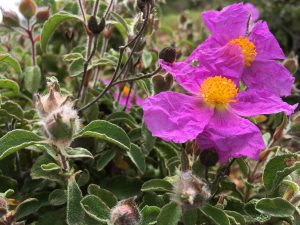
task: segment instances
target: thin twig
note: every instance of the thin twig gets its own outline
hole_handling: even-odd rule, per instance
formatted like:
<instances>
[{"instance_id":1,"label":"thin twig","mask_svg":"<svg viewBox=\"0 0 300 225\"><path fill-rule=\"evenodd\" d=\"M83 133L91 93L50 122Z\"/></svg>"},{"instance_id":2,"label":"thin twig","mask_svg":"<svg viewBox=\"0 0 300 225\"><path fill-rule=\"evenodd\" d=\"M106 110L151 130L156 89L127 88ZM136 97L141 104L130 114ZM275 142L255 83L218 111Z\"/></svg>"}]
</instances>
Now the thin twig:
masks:
<instances>
[{"instance_id":1,"label":"thin twig","mask_svg":"<svg viewBox=\"0 0 300 225\"><path fill-rule=\"evenodd\" d=\"M86 16L85 11L83 7L82 2L81 0L78 0L79 7L83 18L84 24L87 25Z\"/></svg>"}]
</instances>

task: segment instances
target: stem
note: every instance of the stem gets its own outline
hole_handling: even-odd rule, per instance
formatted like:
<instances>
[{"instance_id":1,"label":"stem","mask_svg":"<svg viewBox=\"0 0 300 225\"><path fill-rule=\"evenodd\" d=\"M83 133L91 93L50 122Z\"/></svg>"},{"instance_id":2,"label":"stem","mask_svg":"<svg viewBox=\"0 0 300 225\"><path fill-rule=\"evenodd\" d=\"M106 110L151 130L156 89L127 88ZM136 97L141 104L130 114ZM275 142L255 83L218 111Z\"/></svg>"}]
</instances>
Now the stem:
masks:
<instances>
[{"instance_id":1,"label":"stem","mask_svg":"<svg viewBox=\"0 0 300 225\"><path fill-rule=\"evenodd\" d=\"M78 110L80 112L88 108L95 103L106 94L106 93L111 87L115 85L114 82L119 78L126 68L129 63L137 46L137 42L136 41L141 37L148 22L149 12L150 14L150 7L148 3L147 6L147 13L146 18L141 29L132 41L128 42L125 46L121 46L119 52L120 50L120 53L118 63L115 71L110 82L102 92L93 100ZM123 55L126 49L127 48L132 44L134 43L135 42L134 46L130 55L127 60L127 61L121 70L120 74L119 71L121 67Z\"/></svg>"},{"instance_id":2,"label":"stem","mask_svg":"<svg viewBox=\"0 0 300 225\"><path fill-rule=\"evenodd\" d=\"M124 110L125 112L127 108L127 106L130 98L131 92L132 94L133 83L134 82L130 82L129 92L127 96L125 105Z\"/></svg>"},{"instance_id":3,"label":"stem","mask_svg":"<svg viewBox=\"0 0 300 225\"><path fill-rule=\"evenodd\" d=\"M82 1L80 0L78 0L79 7L83 18L84 24L87 25L86 17L84 8L82 4Z\"/></svg>"}]
</instances>

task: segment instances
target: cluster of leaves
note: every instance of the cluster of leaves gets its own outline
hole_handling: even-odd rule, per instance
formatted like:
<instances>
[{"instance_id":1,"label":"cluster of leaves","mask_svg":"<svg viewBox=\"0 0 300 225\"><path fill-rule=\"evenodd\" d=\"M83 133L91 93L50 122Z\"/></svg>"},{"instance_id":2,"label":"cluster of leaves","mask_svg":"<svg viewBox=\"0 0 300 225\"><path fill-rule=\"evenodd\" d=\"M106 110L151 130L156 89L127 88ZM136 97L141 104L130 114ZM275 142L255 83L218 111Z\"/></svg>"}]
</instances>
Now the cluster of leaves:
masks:
<instances>
[{"instance_id":1,"label":"cluster of leaves","mask_svg":"<svg viewBox=\"0 0 300 225\"><path fill-rule=\"evenodd\" d=\"M163 90L180 88L170 83L157 64L159 49L175 43L179 56L188 54L206 35L203 29L194 32L192 21L185 15L181 15L177 27L168 27L168 24L161 24L158 30L159 20L163 18L161 7L163 2L146 0L134 1L92 1L82 5L82 2L49 1L35 1L38 6L50 5L51 16L44 22L36 24L34 18L25 20L21 27L1 27L0 65L0 225L23 224L42 225L111 224L111 212L125 199L134 199L140 214L138 224L178 225L214 224L220 225L273 224L300 224L300 197L299 193L300 177L300 157L298 153L300 124L298 113L290 120L281 115L264 116L253 118L263 131L265 141L268 147L262 152L260 161L256 162L246 159L238 159L225 165L217 164L209 167L200 159L199 151L193 143L181 145L165 142L152 136L143 122L143 111L138 105L131 106L129 112L114 96L124 84L135 95L143 98ZM40 120L34 107L33 97L36 92L46 93L46 80L58 82L63 93L73 96L82 122L81 130L74 136L71 146L66 149L65 161L69 164L69 168L65 168L57 158L58 152L41 133ZM181 170L190 170L193 174L207 183L211 196L205 203L197 206L183 204L185 198L175 192ZM92 17L98 22L105 19L105 29L95 33L90 22ZM147 79L157 74L160 78ZM102 81L108 80L108 84Z\"/></svg>"}]
</instances>

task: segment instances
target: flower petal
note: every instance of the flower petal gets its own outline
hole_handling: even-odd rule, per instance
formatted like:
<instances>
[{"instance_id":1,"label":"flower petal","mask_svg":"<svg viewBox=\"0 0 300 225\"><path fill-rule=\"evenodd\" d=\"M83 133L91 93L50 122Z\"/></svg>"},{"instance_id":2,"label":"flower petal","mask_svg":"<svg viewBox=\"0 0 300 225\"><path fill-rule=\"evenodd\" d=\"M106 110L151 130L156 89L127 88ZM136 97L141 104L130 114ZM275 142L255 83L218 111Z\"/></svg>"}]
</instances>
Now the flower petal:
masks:
<instances>
[{"instance_id":1,"label":"flower petal","mask_svg":"<svg viewBox=\"0 0 300 225\"><path fill-rule=\"evenodd\" d=\"M294 78L286 68L279 63L273 60L255 60L250 67L245 69L242 79L248 88L253 88L265 90L269 91L279 96L287 96L291 94L291 90L294 82Z\"/></svg>"},{"instance_id":2,"label":"flower petal","mask_svg":"<svg viewBox=\"0 0 300 225\"><path fill-rule=\"evenodd\" d=\"M252 123L248 120L242 118L228 111L224 112L216 112L212 118L209 124L203 133L201 133L197 138L197 142L202 150L214 148L218 153L220 162L223 163L227 162L229 158L233 157L234 158L244 157L245 156L258 161L260 151L265 148L265 146L260 130Z\"/></svg>"},{"instance_id":3,"label":"flower petal","mask_svg":"<svg viewBox=\"0 0 300 225\"><path fill-rule=\"evenodd\" d=\"M173 76L177 83L190 93L197 95L199 94L201 84L203 81L207 76L205 70L205 68L203 68L198 65L191 65L193 64L186 61L182 62L176 62L172 64L166 62L162 60L159 61L163 69L164 69Z\"/></svg>"},{"instance_id":4,"label":"flower petal","mask_svg":"<svg viewBox=\"0 0 300 225\"><path fill-rule=\"evenodd\" d=\"M213 113L212 109L203 106L199 99L195 97L173 92L163 92L155 96L147 98L142 106L144 113L144 119L148 128L152 133L153 136L159 137L166 141L172 141L178 143L183 143L195 139L199 133L201 133L209 121Z\"/></svg>"},{"instance_id":5,"label":"flower petal","mask_svg":"<svg viewBox=\"0 0 300 225\"><path fill-rule=\"evenodd\" d=\"M257 59L282 59L286 58L279 44L274 36L270 31L266 22L260 21L259 20L253 28L249 36L249 40L250 40L255 44L256 48L257 55L256 56Z\"/></svg>"},{"instance_id":6,"label":"flower petal","mask_svg":"<svg viewBox=\"0 0 300 225\"><path fill-rule=\"evenodd\" d=\"M270 114L282 112L286 113L288 115L292 114L296 108L298 104L294 105L290 105L285 102L279 97L269 92L262 90L249 89L245 91L240 92L237 98L237 102L231 103L230 106L234 112L241 116L255 116L261 114Z\"/></svg>"},{"instance_id":7,"label":"flower petal","mask_svg":"<svg viewBox=\"0 0 300 225\"><path fill-rule=\"evenodd\" d=\"M246 3L245 5L244 3L244 7L248 10L249 13L250 11L251 16L251 20L254 22L258 20L260 15L259 10L251 3Z\"/></svg>"},{"instance_id":8,"label":"flower petal","mask_svg":"<svg viewBox=\"0 0 300 225\"><path fill-rule=\"evenodd\" d=\"M220 11L210 10L202 13L202 18L206 26L210 31L214 37L219 43L223 45L227 44L231 40L237 38L241 35L245 35L247 30L248 18L249 14L247 9L244 6L242 2L238 4L233 4L224 8Z\"/></svg>"}]
</instances>

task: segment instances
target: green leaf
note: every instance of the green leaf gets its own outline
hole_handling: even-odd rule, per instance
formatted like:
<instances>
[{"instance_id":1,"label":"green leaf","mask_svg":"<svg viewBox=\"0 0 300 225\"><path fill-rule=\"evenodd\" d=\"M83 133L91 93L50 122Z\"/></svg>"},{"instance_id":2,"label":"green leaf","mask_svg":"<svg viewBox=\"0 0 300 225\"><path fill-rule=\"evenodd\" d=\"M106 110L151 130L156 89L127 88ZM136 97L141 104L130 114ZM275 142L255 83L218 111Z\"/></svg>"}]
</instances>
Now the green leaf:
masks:
<instances>
[{"instance_id":1,"label":"green leaf","mask_svg":"<svg viewBox=\"0 0 300 225\"><path fill-rule=\"evenodd\" d=\"M188 209L184 212L183 217L183 221L184 225L196 225L198 217L198 210L195 208L191 208L193 209Z\"/></svg>"},{"instance_id":2,"label":"green leaf","mask_svg":"<svg viewBox=\"0 0 300 225\"><path fill-rule=\"evenodd\" d=\"M25 89L31 93L32 94L37 92L41 84L41 72L39 67L37 66L30 66L32 67L27 67L24 72L24 83Z\"/></svg>"},{"instance_id":3,"label":"green leaf","mask_svg":"<svg viewBox=\"0 0 300 225\"><path fill-rule=\"evenodd\" d=\"M115 23L116 28L118 29L122 36L125 41L127 35L129 31L129 27L127 23L123 18L123 17L118 14L115 12L111 11L110 13L117 23L116 25Z\"/></svg>"},{"instance_id":4,"label":"green leaf","mask_svg":"<svg viewBox=\"0 0 300 225\"><path fill-rule=\"evenodd\" d=\"M70 225L81 225L81 223L84 217L84 211L80 203L82 199L82 193L77 183L76 182L74 174L73 176L69 178L68 182L67 193L67 210L66 208L67 216L67 224Z\"/></svg>"},{"instance_id":5,"label":"green leaf","mask_svg":"<svg viewBox=\"0 0 300 225\"><path fill-rule=\"evenodd\" d=\"M299 157L299 155L290 153L291 154L286 154L278 156L276 156L269 161L266 166L264 170L263 179L264 185L266 189L269 193L273 193L278 187L284 178L296 170L300 169L300 164L299 160L297 163L297 157Z\"/></svg>"},{"instance_id":6,"label":"green leaf","mask_svg":"<svg viewBox=\"0 0 300 225\"><path fill-rule=\"evenodd\" d=\"M181 215L181 208L178 204L174 202L171 202L169 203L163 207L157 219L157 225L177 225L178 221L179 222Z\"/></svg>"},{"instance_id":7,"label":"green leaf","mask_svg":"<svg viewBox=\"0 0 300 225\"><path fill-rule=\"evenodd\" d=\"M132 162L134 163L141 173L144 173L146 169L146 165L145 158L144 154L140 148L140 147L134 144L131 144L131 148L130 149L127 153Z\"/></svg>"},{"instance_id":8,"label":"green leaf","mask_svg":"<svg viewBox=\"0 0 300 225\"><path fill-rule=\"evenodd\" d=\"M68 62L71 61L77 60L80 59L84 59L83 55L80 53L70 53L68 54L67 54L63 56L63 60Z\"/></svg>"},{"instance_id":9,"label":"green leaf","mask_svg":"<svg viewBox=\"0 0 300 225\"><path fill-rule=\"evenodd\" d=\"M257 221L261 222L262 223L266 222L266 221L270 220L271 217L267 215L263 214L256 210L256 205L259 200L257 199L253 199L247 203L244 207L245 212Z\"/></svg>"},{"instance_id":10,"label":"green leaf","mask_svg":"<svg viewBox=\"0 0 300 225\"><path fill-rule=\"evenodd\" d=\"M98 185L92 184L88 186L88 192L90 195L94 195L100 198L108 207L112 208L116 205L118 201L115 195L111 192L105 189L100 188Z\"/></svg>"},{"instance_id":11,"label":"green leaf","mask_svg":"<svg viewBox=\"0 0 300 225\"><path fill-rule=\"evenodd\" d=\"M38 210L41 206L40 202L37 200L39 199L31 198L22 202L16 209L16 219L18 220L22 219L27 216L37 212Z\"/></svg>"},{"instance_id":12,"label":"green leaf","mask_svg":"<svg viewBox=\"0 0 300 225\"><path fill-rule=\"evenodd\" d=\"M225 213L230 217L234 218L235 222L240 225L246 225L246 222L244 218L244 215L241 215L241 214L234 211L230 211L226 210Z\"/></svg>"},{"instance_id":13,"label":"green leaf","mask_svg":"<svg viewBox=\"0 0 300 225\"><path fill-rule=\"evenodd\" d=\"M142 220L139 225L152 225L156 224L157 220L157 218L160 212L160 208L159 208L155 206L145 206L141 211L142 216Z\"/></svg>"},{"instance_id":14,"label":"green leaf","mask_svg":"<svg viewBox=\"0 0 300 225\"><path fill-rule=\"evenodd\" d=\"M20 65L18 61L9 54L7 53L0 53L0 63L5 63L10 65L16 72L16 73L21 74L22 72L21 66Z\"/></svg>"},{"instance_id":15,"label":"green leaf","mask_svg":"<svg viewBox=\"0 0 300 225\"><path fill-rule=\"evenodd\" d=\"M0 79L0 89L5 89L5 91L1 90L0 92L1 96L10 97L18 95L20 90L18 83L15 82L15 81L7 79Z\"/></svg>"},{"instance_id":16,"label":"green leaf","mask_svg":"<svg viewBox=\"0 0 300 225\"><path fill-rule=\"evenodd\" d=\"M49 198L48 198L50 205L54 206L58 206L63 205L67 202L67 192L65 190L59 189L57 189L53 191L49 194Z\"/></svg>"},{"instance_id":17,"label":"green leaf","mask_svg":"<svg viewBox=\"0 0 300 225\"><path fill-rule=\"evenodd\" d=\"M143 51L142 58L142 63L143 61L144 68L149 68L151 66L153 58L151 52L145 51Z\"/></svg>"},{"instance_id":18,"label":"green leaf","mask_svg":"<svg viewBox=\"0 0 300 225\"><path fill-rule=\"evenodd\" d=\"M60 24L66 21L71 20L81 21L80 17L79 17L76 15L71 14L67 12L60 12L53 15L45 22L41 32L41 48L43 52L46 52L47 48L47 45L50 39L54 32Z\"/></svg>"},{"instance_id":19,"label":"green leaf","mask_svg":"<svg viewBox=\"0 0 300 225\"><path fill-rule=\"evenodd\" d=\"M70 158L89 158L93 159L94 158L91 152L84 148L78 147L79 148L74 148L68 147L66 153L67 153L67 157Z\"/></svg>"},{"instance_id":20,"label":"green leaf","mask_svg":"<svg viewBox=\"0 0 300 225\"><path fill-rule=\"evenodd\" d=\"M9 155L14 153L18 151L36 143L42 140L42 138L33 133L29 131L23 130L18 130L18 129L9 132L2 137L0 139L0 160L8 156Z\"/></svg>"},{"instance_id":21,"label":"green leaf","mask_svg":"<svg viewBox=\"0 0 300 225\"><path fill-rule=\"evenodd\" d=\"M101 222L105 222L109 220L110 216L110 210L109 208L101 199L94 195L89 195L85 197L84 197L81 202L81 205L86 213L91 217L96 220Z\"/></svg>"},{"instance_id":22,"label":"green leaf","mask_svg":"<svg viewBox=\"0 0 300 225\"><path fill-rule=\"evenodd\" d=\"M162 179L153 179L144 183L141 190L145 192L146 191L150 191L167 192L172 192L173 188L173 185L167 181Z\"/></svg>"},{"instance_id":23,"label":"green leaf","mask_svg":"<svg viewBox=\"0 0 300 225\"><path fill-rule=\"evenodd\" d=\"M60 166L59 166L55 163L47 163L49 164L45 164L41 165L42 170L46 171L50 171L59 170L61 169Z\"/></svg>"},{"instance_id":24,"label":"green leaf","mask_svg":"<svg viewBox=\"0 0 300 225\"><path fill-rule=\"evenodd\" d=\"M13 101L6 101L1 105L0 110L4 113L8 115L8 116L18 120L23 120L24 116L24 113L20 105Z\"/></svg>"},{"instance_id":25,"label":"green leaf","mask_svg":"<svg viewBox=\"0 0 300 225\"><path fill-rule=\"evenodd\" d=\"M129 137L128 136L124 130L120 127L112 123L102 120L97 120L95 121L94 121L89 124L81 131L80 136L85 136L94 137L111 143L116 145L121 148L126 150L129 151L131 146Z\"/></svg>"},{"instance_id":26,"label":"green leaf","mask_svg":"<svg viewBox=\"0 0 300 225\"><path fill-rule=\"evenodd\" d=\"M257 211L273 217L288 217L293 215L295 211L295 207L292 204L285 200L281 198L265 198L258 201L255 207Z\"/></svg>"},{"instance_id":27,"label":"green leaf","mask_svg":"<svg viewBox=\"0 0 300 225\"><path fill-rule=\"evenodd\" d=\"M116 151L112 149L102 152L101 153L99 157L97 157L97 160L96 165L97 171L100 171L104 169L108 164L115 156L116 155Z\"/></svg>"},{"instance_id":28,"label":"green leaf","mask_svg":"<svg viewBox=\"0 0 300 225\"><path fill-rule=\"evenodd\" d=\"M117 124L120 123L124 123L128 125L132 128L133 128L137 127L137 123L133 117L127 113L125 112L117 112L112 114L106 119L113 123Z\"/></svg>"},{"instance_id":29,"label":"green leaf","mask_svg":"<svg viewBox=\"0 0 300 225\"><path fill-rule=\"evenodd\" d=\"M230 222L228 218L224 212L220 209L216 207L212 206L208 204L201 209L202 211L214 224L219 225L230 225Z\"/></svg>"}]
</instances>

